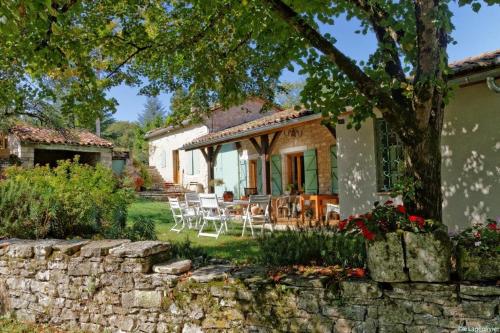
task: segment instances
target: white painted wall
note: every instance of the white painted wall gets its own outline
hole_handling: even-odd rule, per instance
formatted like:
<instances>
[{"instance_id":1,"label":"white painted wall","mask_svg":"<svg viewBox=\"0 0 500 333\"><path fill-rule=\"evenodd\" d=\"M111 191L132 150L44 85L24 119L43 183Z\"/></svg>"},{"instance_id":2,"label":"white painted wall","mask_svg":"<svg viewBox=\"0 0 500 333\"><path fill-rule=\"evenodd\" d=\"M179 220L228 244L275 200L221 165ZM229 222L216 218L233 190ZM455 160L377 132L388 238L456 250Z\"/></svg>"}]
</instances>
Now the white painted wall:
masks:
<instances>
[{"instance_id":1,"label":"white painted wall","mask_svg":"<svg viewBox=\"0 0 500 333\"><path fill-rule=\"evenodd\" d=\"M445 112L442 140L442 154L443 222L449 226L449 231L468 226L472 223L500 216L500 95L489 91L484 83L461 88L455 92L455 96ZM388 199L388 194L377 193L374 126L371 118L364 123L359 131L345 129L345 125L337 125L339 164L340 207L343 218L355 213L363 213L370 209L375 201L384 201Z\"/></svg>"},{"instance_id":2,"label":"white painted wall","mask_svg":"<svg viewBox=\"0 0 500 333\"><path fill-rule=\"evenodd\" d=\"M173 150L179 149L185 144L199 137L208 133L208 128L204 125L194 125L177 129L158 137L154 137L149 140L149 165L156 167L165 181L173 182ZM207 164L198 149L197 153L201 155L198 157L200 173L193 175L188 175L187 172L186 158L187 152L183 150L179 150L180 167L182 174L182 185L188 186L189 182L195 182L203 184L206 190L208 186L207 181L208 177L207 172Z\"/></svg>"}]
</instances>

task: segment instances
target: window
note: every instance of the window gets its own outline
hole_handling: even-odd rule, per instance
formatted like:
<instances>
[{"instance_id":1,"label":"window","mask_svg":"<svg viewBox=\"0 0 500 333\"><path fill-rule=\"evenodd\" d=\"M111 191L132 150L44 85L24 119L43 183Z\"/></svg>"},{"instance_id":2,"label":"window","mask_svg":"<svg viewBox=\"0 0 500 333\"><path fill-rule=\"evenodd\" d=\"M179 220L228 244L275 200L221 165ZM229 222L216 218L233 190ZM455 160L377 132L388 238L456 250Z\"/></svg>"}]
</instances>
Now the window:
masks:
<instances>
[{"instance_id":1,"label":"window","mask_svg":"<svg viewBox=\"0 0 500 333\"><path fill-rule=\"evenodd\" d=\"M402 145L400 140L395 132L391 130L386 121L382 119L375 119L375 126L376 153L377 159L377 183L379 191L390 191L399 177L400 166L403 160L403 154Z\"/></svg>"},{"instance_id":2,"label":"window","mask_svg":"<svg viewBox=\"0 0 500 333\"><path fill-rule=\"evenodd\" d=\"M185 152L186 160L186 173L189 175L196 175L200 173L200 152L197 150L193 150Z\"/></svg>"},{"instance_id":3,"label":"window","mask_svg":"<svg viewBox=\"0 0 500 333\"><path fill-rule=\"evenodd\" d=\"M294 190L303 191L303 187L305 183L304 160L304 155L302 152L300 153L287 154L287 178L288 184L294 185Z\"/></svg>"}]
</instances>

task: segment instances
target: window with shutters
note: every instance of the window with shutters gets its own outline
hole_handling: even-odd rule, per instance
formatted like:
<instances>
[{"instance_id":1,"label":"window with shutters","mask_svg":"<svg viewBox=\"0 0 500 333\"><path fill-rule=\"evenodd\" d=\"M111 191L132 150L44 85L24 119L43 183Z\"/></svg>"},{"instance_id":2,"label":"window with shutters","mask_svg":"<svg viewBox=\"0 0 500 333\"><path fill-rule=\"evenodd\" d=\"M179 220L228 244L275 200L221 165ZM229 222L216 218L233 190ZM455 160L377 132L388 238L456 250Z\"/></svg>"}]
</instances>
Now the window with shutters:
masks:
<instances>
[{"instance_id":1,"label":"window with shutters","mask_svg":"<svg viewBox=\"0 0 500 333\"><path fill-rule=\"evenodd\" d=\"M332 194L339 194L338 168L337 145L333 145L330 147L331 167L331 190Z\"/></svg>"},{"instance_id":2,"label":"window with shutters","mask_svg":"<svg viewBox=\"0 0 500 333\"><path fill-rule=\"evenodd\" d=\"M287 178L288 184L293 186L293 189L302 192L304 189L305 184L304 161L304 155L301 151L300 153L295 153L286 155L287 165Z\"/></svg>"},{"instance_id":3,"label":"window with shutters","mask_svg":"<svg viewBox=\"0 0 500 333\"><path fill-rule=\"evenodd\" d=\"M399 178L400 167L403 160L403 151L401 141L395 132L391 130L386 121L382 119L376 119L375 124L376 155L377 159L377 183L379 191L390 191Z\"/></svg>"}]
</instances>

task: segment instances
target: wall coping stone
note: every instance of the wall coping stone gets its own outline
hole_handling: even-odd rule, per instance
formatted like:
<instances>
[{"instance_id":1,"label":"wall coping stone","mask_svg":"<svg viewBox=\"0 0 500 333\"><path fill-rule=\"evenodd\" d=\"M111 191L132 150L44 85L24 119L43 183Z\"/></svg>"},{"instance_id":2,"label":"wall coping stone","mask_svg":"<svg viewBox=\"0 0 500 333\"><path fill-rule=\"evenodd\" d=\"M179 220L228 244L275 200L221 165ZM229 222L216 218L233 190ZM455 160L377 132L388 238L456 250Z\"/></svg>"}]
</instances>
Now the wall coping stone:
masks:
<instances>
[{"instance_id":1,"label":"wall coping stone","mask_svg":"<svg viewBox=\"0 0 500 333\"><path fill-rule=\"evenodd\" d=\"M70 255L71 255L79 251L82 247L90 242L90 240L80 240L76 239L78 240L67 240L54 245L53 248L54 250L59 251L63 254Z\"/></svg>"},{"instance_id":2,"label":"wall coping stone","mask_svg":"<svg viewBox=\"0 0 500 333\"><path fill-rule=\"evenodd\" d=\"M80 251L81 252L81 256L86 257L97 257L104 256L108 254L110 249L114 248L126 243L130 243L132 241L125 239L118 240L104 240L94 241L87 244L82 247Z\"/></svg>"},{"instance_id":3,"label":"wall coping stone","mask_svg":"<svg viewBox=\"0 0 500 333\"><path fill-rule=\"evenodd\" d=\"M136 258L142 258L151 256L160 253L169 251L171 246L169 242L153 241L137 241L139 242L128 243L122 244L109 250L109 254L115 257Z\"/></svg>"},{"instance_id":4,"label":"wall coping stone","mask_svg":"<svg viewBox=\"0 0 500 333\"><path fill-rule=\"evenodd\" d=\"M224 279L228 274L230 270L234 268L234 266L228 265L210 265L201 268L197 270L195 270L189 278L190 281L201 282L201 283L220 280Z\"/></svg>"}]
</instances>

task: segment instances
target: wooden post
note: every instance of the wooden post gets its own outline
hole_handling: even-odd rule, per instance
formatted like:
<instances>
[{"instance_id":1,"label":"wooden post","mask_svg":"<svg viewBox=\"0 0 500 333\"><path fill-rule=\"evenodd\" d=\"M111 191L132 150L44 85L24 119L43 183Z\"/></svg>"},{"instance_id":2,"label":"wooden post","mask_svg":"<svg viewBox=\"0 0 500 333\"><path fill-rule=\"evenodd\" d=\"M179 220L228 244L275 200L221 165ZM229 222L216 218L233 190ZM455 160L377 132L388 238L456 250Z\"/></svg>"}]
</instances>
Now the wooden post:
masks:
<instances>
[{"instance_id":1,"label":"wooden post","mask_svg":"<svg viewBox=\"0 0 500 333\"><path fill-rule=\"evenodd\" d=\"M271 181L270 168L269 145L269 139L268 135L263 135L260 137L261 145L261 152L262 166L263 188L263 192L266 194L270 194L271 190L271 186L270 179Z\"/></svg>"},{"instance_id":2,"label":"wooden post","mask_svg":"<svg viewBox=\"0 0 500 333\"><path fill-rule=\"evenodd\" d=\"M219 145L215 148L215 150L213 146L207 147L206 150L202 148L200 149L202 153L207 164L208 185L208 189L209 193L213 193L215 192L215 188L213 184L214 176L214 170L215 162L217 155L222 147L223 146Z\"/></svg>"}]
</instances>

